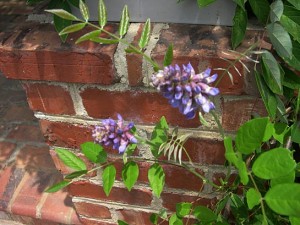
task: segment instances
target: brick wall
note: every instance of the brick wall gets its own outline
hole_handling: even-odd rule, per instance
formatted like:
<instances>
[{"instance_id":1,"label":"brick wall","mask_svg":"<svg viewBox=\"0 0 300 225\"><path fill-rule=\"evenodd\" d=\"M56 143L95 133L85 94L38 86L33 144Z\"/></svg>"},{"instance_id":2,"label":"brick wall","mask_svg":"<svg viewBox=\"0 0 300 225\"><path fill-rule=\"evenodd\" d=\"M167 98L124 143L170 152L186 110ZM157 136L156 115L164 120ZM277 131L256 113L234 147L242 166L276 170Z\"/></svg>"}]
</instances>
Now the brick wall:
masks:
<instances>
[{"instance_id":1,"label":"brick wall","mask_svg":"<svg viewBox=\"0 0 300 225\"><path fill-rule=\"evenodd\" d=\"M57 168L65 174L71 171L64 167L53 150L55 146L66 147L80 156L79 144L91 140L91 128L101 119L115 116L119 112L125 120L135 122L137 129L141 130L141 135L149 136L154 124L164 115L171 126L180 126L180 132L192 132L192 137L185 144L199 172L211 179L217 180L224 175L224 148L215 124L210 117L206 118L210 123L209 127L203 127L197 119L187 120L149 85L149 77L153 72L151 66L139 56L132 54L125 54L125 45L101 45L89 42L77 45L73 44L80 34L72 34L65 43L61 43L52 25L29 22L8 34L0 34L0 68L7 77L22 80L27 94L29 104L36 117L40 119L40 126L47 143L52 147L51 154ZM148 219L150 214L162 208L173 211L177 202L184 201L192 201L197 204L212 205L219 196L210 186L204 185L202 192L198 193L203 183L184 170L170 166L165 166L166 184L161 200L156 199L152 194L147 183L147 170L150 164L140 163L139 181L129 193L121 182L120 169L121 171L120 157L116 152L108 149L110 159L115 161L118 171L117 180L109 197L106 197L101 187L101 182L95 174L72 184L68 190L71 195L83 224L116 224L116 219L122 219L132 224L150 224ZM169 42L174 44L174 63L183 64L191 63L198 72L208 67L217 68L226 68L231 64L221 58L226 58L233 63L238 55L229 51L230 29L226 27L218 27L194 25L154 24L146 52L161 64ZM234 133L241 124L250 118L251 114L266 112L257 94L253 74L247 72L241 64L237 64L238 72L232 67L230 71L234 78L233 85L226 74L221 81L219 87L222 95L216 98L217 113L227 133ZM131 24L126 38L129 42L136 43L141 32L143 24ZM246 38L238 51L244 52L261 34L257 31L248 31ZM149 157L149 150L140 145L137 155ZM106 27L112 32L118 31L115 23ZM252 64L245 59L244 63L251 68Z\"/></svg>"}]
</instances>

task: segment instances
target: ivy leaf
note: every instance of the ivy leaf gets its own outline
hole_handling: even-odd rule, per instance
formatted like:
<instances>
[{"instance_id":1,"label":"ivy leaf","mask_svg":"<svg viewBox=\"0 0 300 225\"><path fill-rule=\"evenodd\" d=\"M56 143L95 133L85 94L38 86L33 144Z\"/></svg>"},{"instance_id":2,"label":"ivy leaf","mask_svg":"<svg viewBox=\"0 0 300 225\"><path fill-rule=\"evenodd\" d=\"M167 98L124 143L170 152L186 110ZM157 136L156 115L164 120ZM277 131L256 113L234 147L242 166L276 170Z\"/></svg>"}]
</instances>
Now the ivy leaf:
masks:
<instances>
[{"instance_id":1,"label":"ivy leaf","mask_svg":"<svg viewBox=\"0 0 300 225\"><path fill-rule=\"evenodd\" d=\"M151 26L150 19L148 18L144 25L140 40L139 41L139 47L142 49L147 45L149 41L150 35Z\"/></svg>"},{"instance_id":2,"label":"ivy leaf","mask_svg":"<svg viewBox=\"0 0 300 225\"><path fill-rule=\"evenodd\" d=\"M270 10L269 2L266 0L249 0L250 5L254 13L260 22L265 25L267 22Z\"/></svg>"},{"instance_id":3,"label":"ivy leaf","mask_svg":"<svg viewBox=\"0 0 300 225\"><path fill-rule=\"evenodd\" d=\"M296 41L300 42L300 11L290 6L285 5L284 8L283 14L280 19L280 22L281 24L285 29L287 31L291 34Z\"/></svg>"},{"instance_id":4,"label":"ivy leaf","mask_svg":"<svg viewBox=\"0 0 300 225\"><path fill-rule=\"evenodd\" d=\"M103 147L98 144L91 142L87 142L83 144L81 144L82 153L83 152L84 154L91 162L96 163L105 163L107 160L107 154L103 148Z\"/></svg>"},{"instance_id":5,"label":"ivy leaf","mask_svg":"<svg viewBox=\"0 0 300 225\"><path fill-rule=\"evenodd\" d=\"M67 11L63 9L51 9L49 10L45 10L45 11L53 14L63 19L73 21L79 21L79 19L78 18Z\"/></svg>"},{"instance_id":6,"label":"ivy leaf","mask_svg":"<svg viewBox=\"0 0 300 225\"><path fill-rule=\"evenodd\" d=\"M119 27L119 31L120 37L121 37L126 34L129 26L129 16L128 9L127 5L125 5L122 11L122 13Z\"/></svg>"},{"instance_id":7,"label":"ivy leaf","mask_svg":"<svg viewBox=\"0 0 300 225\"><path fill-rule=\"evenodd\" d=\"M149 168L148 173L148 178L149 182L154 194L159 198L164 186L165 182L165 174L162 167L157 163L155 163Z\"/></svg>"},{"instance_id":8,"label":"ivy leaf","mask_svg":"<svg viewBox=\"0 0 300 225\"><path fill-rule=\"evenodd\" d=\"M241 43L244 38L246 30L247 24L247 12L237 5L236 7L235 14L233 20L233 24L231 38L232 48L234 49Z\"/></svg>"},{"instance_id":9,"label":"ivy leaf","mask_svg":"<svg viewBox=\"0 0 300 225\"><path fill-rule=\"evenodd\" d=\"M89 11L87 5L81 0L79 2L79 8L82 16L85 21L88 22L89 18Z\"/></svg>"},{"instance_id":10,"label":"ivy leaf","mask_svg":"<svg viewBox=\"0 0 300 225\"><path fill-rule=\"evenodd\" d=\"M293 6L299 10L300 10L300 4L299 0L288 0L288 2L290 2Z\"/></svg>"},{"instance_id":11,"label":"ivy leaf","mask_svg":"<svg viewBox=\"0 0 300 225\"><path fill-rule=\"evenodd\" d=\"M206 224L217 220L218 217L217 216L212 210L204 206L196 206L194 209L193 214L197 219Z\"/></svg>"},{"instance_id":12,"label":"ivy leaf","mask_svg":"<svg viewBox=\"0 0 300 225\"><path fill-rule=\"evenodd\" d=\"M261 199L261 193L256 190L257 189L251 188L246 192L246 196L248 207L250 210L254 208L253 207L259 204Z\"/></svg>"},{"instance_id":13,"label":"ivy leaf","mask_svg":"<svg viewBox=\"0 0 300 225\"><path fill-rule=\"evenodd\" d=\"M69 185L70 183L70 181L66 181L64 180L46 189L44 192L51 193L52 193L56 192Z\"/></svg>"},{"instance_id":14,"label":"ivy leaf","mask_svg":"<svg viewBox=\"0 0 300 225\"><path fill-rule=\"evenodd\" d=\"M79 38L77 40L75 43L76 44L78 44L84 41L89 41L91 39L99 36L101 32L101 30L94 30L96 31L92 31L90 32L85 34Z\"/></svg>"},{"instance_id":15,"label":"ivy leaf","mask_svg":"<svg viewBox=\"0 0 300 225\"><path fill-rule=\"evenodd\" d=\"M116 171L115 167L112 165L108 165L104 170L102 174L103 185L103 189L106 195L107 196L108 196L112 188L115 181Z\"/></svg>"},{"instance_id":16,"label":"ivy leaf","mask_svg":"<svg viewBox=\"0 0 300 225\"><path fill-rule=\"evenodd\" d=\"M290 183L286 184L279 184L269 189L264 198L268 206L275 212L281 215L284 215L294 217L299 217L300 213L300 184L294 183L290 184Z\"/></svg>"},{"instance_id":17,"label":"ivy leaf","mask_svg":"<svg viewBox=\"0 0 300 225\"><path fill-rule=\"evenodd\" d=\"M280 24L276 23L272 23L272 24L267 25L266 29L267 29L268 34L271 41L278 54L282 57L291 58L292 56L292 42L290 37L288 33Z\"/></svg>"},{"instance_id":18,"label":"ivy leaf","mask_svg":"<svg viewBox=\"0 0 300 225\"><path fill-rule=\"evenodd\" d=\"M59 35L62 35L72 33L80 30L84 28L86 24L84 23L76 23L78 24L74 24L64 28L62 31L60 31Z\"/></svg>"},{"instance_id":19,"label":"ivy leaf","mask_svg":"<svg viewBox=\"0 0 300 225\"><path fill-rule=\"evenodd\" d=\"M132 161L125 164L122 170L122 178L126 187L130 191L136 182L138 178L139 174L139 168L137 164L134 162Z\"/></svg>"},{"instance_id":20,"label":"ivy leaf","mask_svg":"<svg viewBox=\"0 0 300 225\"><path fill-rule=\"evenodd\" d=\"M105 4L103 0L99 0L98 9L98 21L101 28L102 28L106 25L107 21L107 12Z\"/></svg>"},{"instance_id":21,"label":"ivy leaf","mask_svg":"<svg viewBox=\"0 0 300 225\"><path fill-rule=\"evenodd\" d=\"M176 206L176 213L179 218L183 218L184 216L189 215L192 207L192 203L186 202L180 202L182 203L177 203Z\"/></svg>"},{"instance_id":22,"label":"ivy leaf","mask_svg":"<svg viewBox=\"0 0 300 225\"><path fill-rule=\"evenodd\" d=\"M282 17L284 7L283 6L283 2L281 0L277 0L271 4L270 7L271 8L270 15L270 19L272 23L274 23L278 21L280 21L281 15Z\"/></svg>"},{"instance_id":23,"label":"ivy leaf","mask_svg":"<svg viewBox=\"0 0 300 225\"><path fill-rule=\"evenodd\" d=\"M283 72L280 67L280 66L274 57L270 52L267 51L262 54L262 66L264 74L264 78L269 87L273 92L273 93L280 94L280 96L283 92L282 84L283 78Z\"/></svg>"},{"instance_id":24,"label":"ivy leaf","mask_svg":"<svg viewBox=\"0 0 300 225\"><path fill-rule=\"evenodd\" d=\"M295 170L296 166L296 162L294 160L292 156L292 152L290 150L283 148L277 148L270 150L261 154L254 162L252 168L252 172L258 177L264 179L272 179L281 177L289 173L294 170Z\"/></svg>"},{"instance_id":25,"label":"ivy leaf","mask_svg":"<svg viewBox=\"0 0 300 225\"><path fill-rule=\"evenodd\" d=\"M197 5L198 3L199 8L207 6L212 3L216 1L217 0L197 0Z\"/></svg>"},{"instance_id":26,"label":"ivy leaf","mask_svg":"<svg viewBox=\"0 0 300 225\"><path fill-rule=\"evenodd\" d=\"M156 125L152 133L151 138L151 143L150 148L152 153L154 157L158 157L159 155L159 149L162 143L166 142L168 139L167 132L169 129L169 127L166 120L164 115Z\"/></svg>"},{"instance_id":27,"label":"ivy leaf","mask_svg":"<svg viewBox=\"0 0 300 225\"><path fill-rule=\"evenodd\" d=\"M85 163L73 153L67 150L60 148L56 148L55 151L60 159L61 159L64 164L69 167L78 171L87 170Z\"/></svg>"},{"instance_id":28,"label":"ivy leaf","mask_svg":"<svg viewBox=\"0 0 300 225\"><path fill-rule=\"evenodd\" d=\"M163 63L164 67L171 65L173 58L173 44L170 44L168 47L168 48L164 57L164 59Z\"/></svg>"}]
</instances>

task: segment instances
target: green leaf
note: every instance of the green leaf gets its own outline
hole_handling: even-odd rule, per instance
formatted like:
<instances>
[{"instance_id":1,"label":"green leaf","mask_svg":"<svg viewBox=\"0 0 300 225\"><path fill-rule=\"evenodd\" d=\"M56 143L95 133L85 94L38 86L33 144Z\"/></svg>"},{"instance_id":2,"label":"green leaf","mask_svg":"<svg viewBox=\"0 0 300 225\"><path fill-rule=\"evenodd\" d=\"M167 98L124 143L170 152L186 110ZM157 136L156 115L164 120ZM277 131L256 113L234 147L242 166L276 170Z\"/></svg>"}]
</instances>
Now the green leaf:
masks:
<instances>
[{"instance_id":1,"label":"green leaf","mask_svg":"<svg viewBox=\"0 0 300 225\"><path fill-rule=\"evenodd\" d=\"M44 192L51 193L52 193L56 192L69 185L70 183L70 181L66 181L64 180L46 189Z\"/></svg>"},{"instance_id":2,"label":"green leaf","mask_svg":"<svg viewBox=\"0 0 300 225\"><path fill-rule=\"evenodd\" d=\"M269 133L270 132L266 129L268 128L267 126L269 122L269 118L264 117L266 118L259 118L253 119L245 123L238 129L236 139L236 146L239 152L243 153L244 154L250 154L255 151L255 149L260 147L262 142L265 138L265 132Z\"/></svg>"},{"instance_id":3,"label":"green leaf","mask_svg":"<svg viewBox=\"0 0 300 225\"><path fill-rule=\"evenodd\" d=\"M129 26L129 16L128 9L127 5L125 5L122 11L122 13L119 27L119 31L120 37L121 37L126 34Z\"/></svg>"},{"instance_id":4,"label":"green leaf","mask_svg":"<svg viewBox=\"0 0 300 225\"><path fill-rule=\"evenodd\" d=\"M130 225L124 221L120 220L116 221L118 222L118 225Z\"/></svg>"},{"instance_id":5,"label":"green leaf","mask_svg":"<svg viewBox=\"0 0 300 225\"><path fill-rule=\"evenodd\" d=\"M247 24L247 12L237 5L236 7L235 14L233 20L233 24L231 38L232 48L234 49L241 43L244 38L246 30Z\"/></svg>"},{"instance_id":6,"label":"green leaf","mask_svg":"<svg viewBox=\"0 0 300 225\"><path fill-rule=\"evenodd\" d=\"M109 39L97 37L94 37L90 39L92 41L97 43L106 44L115 44L119 43L119 39Z\"/></svg>"},{"instance_id":7,"label":"green leaf","mask_svg":"<svg viewBox=\"0 0 300 225\"><path fill-rule=\"evenodd\" d=\"M78 177L84 174L87 174L87 170L83 170L79 171L76 171L72 173L67 175L66 177L65 175L65 179L73 179Z\"/></svg>"},{"instance_id":8,"label":"green leaf","mask_svg":"<svg viewBox=\"0 0 300 225\"><path fill-rule=\"evenodd\" d=\"M169 225L183 225L183 223L182 219L178 218L176 214L174 214L170 217L169 221Z\"/></svg>"},{"instance_id":9,"label":"green leaf","mask_svg":"<svg viewBox=\"0 0 300 225\"><path fill-rule=\"evenodd\" d=\"M291 127L291 137L293 142L300 144L300 122L298 121L294 123Z\"/></svg>"},{"instance_id":10,"label":"green leaf","mask_svg":"<svg viewBox=\"0 0 300 225\"><path fill-rule=\"evenodd\" d=\"M261 193L256 190L257 189L251 188L246 192L246 196L248 207L250 210L254 208L253 207L260 204L261 197Z\"/></svg>"},{"instance_id":11,"label":"green leaf","mask_svg":"<svg viewBox=\"0 0 300 225\"><path fill-rule=\"evenodd\" d=\"M63 9L51 9L49 10L45 10L45 11L53 14L63 19L73 21L79 21L79 19L78 18L67 11Z\"/></svg>"},{"instance_id":12,"label":"green leaf","mask_svg":"<svg viewBox=\"0 0 300 225\"><path fill-rule=\"evenodd\" d=\"M62 35L72 33L80 30L84 28L86 24L84 23L76 23L78 24L74 24L64 28L59 34L60 35Z\"/></svg>"},{"instance_id":13,"label":"green leaf","mask_svg":"<svg viewBox=\"0 0 300 225\"><path fill-rule=\"evenodd\" d=\"M264 76L263 76L268 86L274 93L278 94L282 94L283 92L282 83L283 79L283 75L281 71L280 67L278 63L274 57L270 52L267 51L262 54L262 66L264 74Z\"/></svg>"},{"instance_id":14,"label":"green leaf","mask_svg":"<svg viewBox=\"0 0 300 225\"><path fill-rule=\"evenodd\" d=\"M68 0L68 2L72 5L77 8L79 8L79 0Z\"/></svg>"},{"instance_id":15,"label":"green leaf","mask_svg":"<svg viewBox=\"0 0 300 225\"><path fill-rule=\"evenodd\" d=\"M103 0L99 0L98 9L98 18L99 26L102 28L106 25L107 21L107 12L105 4Z\"/></svg>"},{"instance_id":16,"label":"green leaf","mask_svg":"<svg viewBox=\"0 0 300 225\"><path fill-rule=\"evenodd\" d=\"M284 144L286 138L285 137L289 130L289 128L287 124L283 123L275 123L274 126L274 130L273 137L282 144Z\"/></svg>"},{"instance_id":17,"label":"green leaf","mask_svg":"<svg viewBox=\"0 0 300 225\"><path fill-rule=\"evenodd\" d=\"M292 67L297 70L300 70L300 43L296 41L292 41L293 48L292 53L292 57L290 58L280 56L286 61L284 62L286 62Z\"/></svg>"},{"instance_id":18,"label":"green leaf","mask_svg":"<svg viewBox=\"0 0 300 225\"><path fill-rule=\"evenodd\" d=\"M277 101L276 97L272 91L269 88L265 82L262 77L257 71L255 71L255 75L256 81L258 88L263 100L265 106L268 112L268 115L273 119L275 118L276 114L277 105Z\"/></svg>"},{"instance_id":19,"label":"green leaf","mask_svg":"<svg viewBox=\"0 0 300 225\"><path fill-rule=\"evenodd\" d=\"M197 0L197 5L198 3L199 8L207 6L212 3L216 1L217 0Z\"/></svg>"},{"instance_id":20,"label":"green leaf","mask_svg":"<svg viewBox=\"0 0 300 225\"><path fill-rule=\"evenodd\" d=\"M266 0L249 0L250 5L254 13L260 22L264 25L267 23L268 18L270 10L269 2Z\"/></svg>"},{"instance_id":21,"label":"green leaf","mask_svg":"<svg viewBox=\"0 0 300 225\"><path fill-rule=\"evenodd\" d=\"M177 203L176 206L176 213L179 218L183 218L184 216L189 215L192 207L192 203L186 202L180 202L182 203Z\"/></svg>"},{"instance_id":22,"label":"green leaf","mask_svg":"<svg viewBox=\"0 0 300 225\"><path fill-rule=\"evenodd\" d=\"M293 158L292 153L290 150L283 148L277 148L270 150L261 154L254 162L252 168L252 172L258 177L264 179L272 179L281 177L288 174L293 171L296 167L296 163Z\"/></svg>"},{"instance_id":23,"label":"green leaf","mask_svg":"<svg viewBox=\"0 0 300 225\"><path fill-rule=\"evenodd\" d=\"M148 178L149 182L154 194L159 198L164 186L165 182L165 174L162 167L157 163L154 163L149 169L148 174Z\"/></svg>"},{"instance_id":24,"label":"green leaf","mask_svg":"<svg viewBox=\"0 0 300 225\"><path fill-rule=\"evenodd\" d=\"M244 10L245 10L245 1L243 0L233 0L234 2Z\"/></svg>"},{"instance_id":25,"label":"green leaf","mask_svg":"<svg viewBox=\"0 0 300 225\"><path fill-rule=\"evenodd\" d=\"M298 217L300 214L300 184L292 183L294 184L279 184L269 189L264 198L268 206L275 212L281 215L291 216L294 217Z\"/></svg>"},{"instance_id":26,"label":"green leaf","mask_svg":"<svg viewBox=\"0 0 300 225\"><path fill-rule=\"evenodd\" d=\"M299 225L300 223L300 217L291 217L289 218L291 225Z\"/></svg>"},{"instance_id":27,"label":"green leaf","mask_svg":"<svg viewBox=\"0 0 300 225\"><path fill-rule=\"evenodd\" d=\"M249 181L248 172L246 164L243 160L242 157L240 157L236 164L237 169L238 169L240 180L243 185L247 185Z\"/></svg>"},{"instance_id":28,"label":"green leaf","mask_svg":"<svg viewBox=\"0 0 300 225\"><path fill-rule=\"evenodd\" d=\"M276 178L272 179L271 180L271 187L272 187L279 184L288 183L294 183L295 179L295 171L293 171L281 177Z\"/></svg>"},{"instance_id":29,"label":"green leaf","mask_svg":"<svg viewBox=\"0 0 300 225\"><path fill-rule=\"evenodd\" d=\"M171 65L173 58L173 44L170 44L168 47L168 48L164 57L164 59L163 63L164 67Z\"/></svg>"},{"instance_id":30,"label":"green leaf","mask_svg":"<svg viewBox=\"0 0 300 225\"><path fill-rule=\"evenodd\" d=\"M158 157L159 155L158 153L160 145L168 140L168 136L167 133L169 129L169 127L166 120L164 115L156 125L152 133L151 138L151 143L150 148L152 153L154 157Z\"/></svg>"},{"instance_id":31,"label":"green leaf","mask_svg":"<svg viewBox=\"0 0 300 225\"><path fill-rule=\"evenodd\" d=\"M55 151L60 159L61 159L64 164L69 167L78 171L87 170L85 163L73 153L67 150L60 148L56 148Z\"/></svg>"},{"instance_id":32,"label":"green leaf","mask_svg":"<svg viewBox=\"0 0 300 225\"><path fill-rule=\"evenodd\" d=\"M81 14L83 18L86 22L89 20L89 12L88 8L85 3L81 0L79 2L79 7Z\"/></svg>"},{"instance_id":33,"label":"green leaf","mask_svg":"<svg viewBox=\"0 0 300 225\"><path fill-rule=\"evenodd\" d=\"M122 178L126 187L130 191L136 182L138 178L139 174L139 168L137 164L134 162L132 161L125 164L122 170Z\"/></svg>"},{"instance_id":34,"label":"green leaf","mask_svg":"<svg viewBox=\"0 0 300 225\"><path fill-rule=\"evenodd\" d=\"M271 4L270 9L271 7L270 15L270 19L272 23L274 23L278 21L280 21L281 17L283 13L283 9L284 9L282 0L277 0Z\"/></svg>"},{"instance_id":35,"label":"green leaf","mask_svg":"<svg viewBox=\"0 0 300 225\"><path fill-rule=\"evenodd\" d=\"M137 144L129 144L126 148L125 152L123 154L123 161L125 165L127 162L128 155L129 156L131 156L135 150L137 146Z\"/></svg>"},{"instance_id":36,"label":"green leaf","mask_svg":"<svg viewBox=\"0 0 300 225\"><path fill-rule=\"evenodd\" d=\"M153 224L157 225L158 224L158 220L159 218L158 214L154 213L152 213L150 217L150 222Z\"/></svg>"},{"instance_id":37,"label":"green leaf","mask_svg":"<svg viewBox=\"0 0 300 225\"><path fill-rule=\"evenodd\" d=\"M217 215L210 209L204 206L196 206L194 209L193 214L197 219L204 223L210 223L217 220Z\"/></svg>"},{"instance_id":38,"label":"green leaf","mask_svg":"<svg viewBox=\"0 0 300 225\"><path fill-rule=\"evenodd\" d=\"M232 142L232 138L230 137L225 137L224 139L225 153L225 157L228 161L236 166L237 164L238 159L235 152L234 153Z\"/></svg>"},{"instance_id":39,"label":"green leaf","mask_svg":"<svg viewBox=\"0 0 300 225\"><path fill-rule=\"evenodd\" d=\"M299 89L300 87L300 77L297 75L292 71L285 67L283 67L285 74L283 82L283 85L292 89Z\"/></svg>"},{"instance_id":40,"label":"green leaf","mask_svg":"<svg viewBox=\"0 0 300 225\"><path fill-rule=\"evenodd\" d=\"M285 28L286 31L291 34L296 41L300 42L300 11L295 9L295 8L285 5L284 8L283 14L281 17L280 21L281 25Z\"/></svg>"},{"instance_id":41,"label":"green leaf","mask_svg":"<svg viewBox=\"0 0 300 225\"><path fill-rule=\"evenodd\" d=\"M292 56L292 42L290 37L288 33L281 25L276 23L272 23L272 24L267 25L267 31L270 39L274 47L278 54L282 57L291 58Z\"/></svg>"},{"instance_id":42,"label":"green leaf","mask_svg":"<svg viewBox=\"0 0 300 225\"><path fill-rule=\"evenodd\" d=\"M288 2L290 2L293 6L299 10L300 10L300 4L299 0L288 0Z\"/></svg>"},{"instance_id":43,"label":"green leaf","mask_svg":"<svg viewBox=\"0 0 300 225\"><path fill-rule=\"evenodd\" d=\"M243 202L238 195L234 194L231 194L230 199L230 201L231 211L237 221L237 222L241 222L237 224L243 224L242 220L243 221L246 221L248 217L248 211L246 206Z\"/></svg>"},{"instance_id":44,"label":"green leaf","mask_svg":"<svg viewBox=\"0 0 300 225\"><path fill-rule=\"evenodd\" d=\"M83 153L91 162L96 163L105 163L107 160L107 154L101 145L91 142L87 142L83 144L81 144L81 148Z\"/></svg>"},{"instance_id":45,"label":"green leaf","mask_svg":"<svg viewBox=\"0 0 300 225\"><path fill-rule=\"evenodd\" d=\"M150 19L148 18L144 25L140 40L139 41L139 47L142 49L147 45L149 41L150 35L151 26Z\"/></svg>"},{"instance_id":46,"label":"green leaf","mask_svg":"<svg viewBox=\"0 0 300 225\"><path fill-rule=\"evenodd\" d=\"M116 171L115 167L112 165L108 165L104 170L102 174L103 185L103 189L106 195L107 196L108 196L112 188L115 181Z\"/></svg>"},{"instance_id":47,"label":"green leaf","mask_svg":"<svg viewBox=\"0 0 300 225\"><path fill-rule=\"evenodd\" d=\"M76 44L78 44L84 41L89 41L91 39L99 36L101 32L101 30L95 30L90 32L85 34L79 38L77 40L75 43Z\"/></svg>"}]
</instances>

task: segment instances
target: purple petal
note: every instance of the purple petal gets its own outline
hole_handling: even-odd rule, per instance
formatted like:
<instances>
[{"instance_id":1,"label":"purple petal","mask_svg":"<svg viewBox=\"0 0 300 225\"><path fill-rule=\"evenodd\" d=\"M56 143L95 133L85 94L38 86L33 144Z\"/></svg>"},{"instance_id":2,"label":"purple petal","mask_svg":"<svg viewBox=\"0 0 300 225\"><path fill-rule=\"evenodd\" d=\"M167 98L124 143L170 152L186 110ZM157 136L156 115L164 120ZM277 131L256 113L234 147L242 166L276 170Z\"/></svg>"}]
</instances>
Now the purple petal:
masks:
<instances>
[{"instance_id":1,"label":"purple petal","mask_svg":"<svg viewBox=\"0 0 300 225\"><path fill-rule=\"evenodd\" d=\"M176 100L180 100L182 98L183 94L183 92L177 92L179 93L175 93L175 98Z\"/></svg>"},{"instance_id":2,"label":"purple petal","mask_svg":"<svg viewBox=\"0 0 300 225\"><path fill-rule=\"evenodd\" d=\"M216 74L213 75L209 77L204 78L202 81L207 84L209 84L213 82L217 79L218 75Z\"/></svg>"},{"instance_id":3,"label":"purple petal","mask_svg":"<svg viewBox=\"0 0 300 225\"><path fill-rule=\"evenodd\" d=\"M191 111L185 115L187 119L193 119L194 118L196 113L195 114L195 110L193 110Z\"/></svg>"}]
</instances>

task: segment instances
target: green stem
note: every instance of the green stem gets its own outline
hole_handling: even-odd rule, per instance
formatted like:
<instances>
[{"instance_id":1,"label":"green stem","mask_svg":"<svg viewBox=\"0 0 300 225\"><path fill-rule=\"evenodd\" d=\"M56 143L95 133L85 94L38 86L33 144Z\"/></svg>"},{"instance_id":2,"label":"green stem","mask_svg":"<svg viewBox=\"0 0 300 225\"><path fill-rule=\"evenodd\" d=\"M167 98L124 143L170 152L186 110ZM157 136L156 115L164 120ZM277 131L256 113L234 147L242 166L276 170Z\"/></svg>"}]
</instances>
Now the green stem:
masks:
<instances>
[{"instance_id":1,"label":"green stem","mask_svg":"<svg viewBox=\"0 0 300 225\"><path fill-rule=\"evenodd\" d=\"M225 138L225 133L223 128L219 119L213 110L211 111L210 112L214 118L214 119L216 122L218 126L219 131L223 139Z\"/></svg>"}]
</instances>

